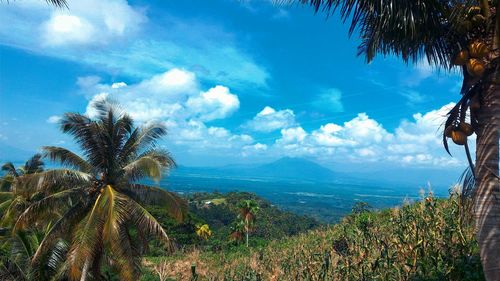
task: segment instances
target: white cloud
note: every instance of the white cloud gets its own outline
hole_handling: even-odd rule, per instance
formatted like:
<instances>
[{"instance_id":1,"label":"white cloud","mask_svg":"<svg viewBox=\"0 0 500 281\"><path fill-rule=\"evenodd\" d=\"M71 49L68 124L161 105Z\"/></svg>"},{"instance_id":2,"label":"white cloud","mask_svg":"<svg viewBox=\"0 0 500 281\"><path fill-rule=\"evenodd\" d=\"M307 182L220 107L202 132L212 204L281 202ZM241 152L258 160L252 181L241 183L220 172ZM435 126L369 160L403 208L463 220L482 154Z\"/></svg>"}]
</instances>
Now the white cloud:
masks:
<instances>
[{"instance_id":1,"label":"white cloud","mask_svg":"<svg viewBox=\"0 0 500 281\"><path fill-rule=\"evenodd\" d=\"M129 85L117 83L110 85L99 83L95 77L84 77L77 80L85 95L90 97L89 105L98 100L108 97L119 102L133 118L140 122L146 122L150 120L184 120L191 119L207 121L226 118L239 108L239 100L237 95L231 93L229 88L220 85L213 87L206 91L201 91L194 73L184 70L175 68L163 73L144 80L136 84ZM90 106L86 112L91 115Z\"/></svg>"},{"instance_id":2,"label":"white cloud","mask_svg":"<svg viewBox=\"0 0 500 281\"><path fill-rule=\"evenodd\" d=\"M85 44L92 40L95 36L96 31L93 25L89 23L86 19L71 15L56 14L51 17L44 25L43 41L48 45L78 44Z\"/></svg>"},{"instance_id":3,"label":"white cloud","mask_svg":"<svg viewBox=\"0 0 500 281\"><path fill-rule=\"evenodd\" d=\"M364 113L360 114L342 125L331 123L323 125L318 129L308 133L302 127L298 127L282 130L280 139L276 140L273 146L273 152L278 155L301 156L307 156L329 160L332 156L343 161L360 162L374 162L378 161L420 166L428 165L446 167L464 165L464 158L451 158L443 149L440 127L444 122L448 111L455 104L451 103L436 110L431 111L424 114L420 113L414 114L412 120L403 120L393 133L388 131L382 125ZM463 148L452 145L451 149L457 156L462 155L458 151ZM470 142L473 147L473 139Z\"/></svg>"},{"instance_id":4,"label":"white cloud","mask_svg":"<svg viewBox=\"0 0 500 281\"><path fill-rule=\"evenodd\" d=\"M219 85L210 89L206 92L202 92L200 95L189 98L186 104L188 111L196 117L202 120L207 121L224 118L228 116L238 109L240 104L237 96L231 93L227 87Z\"/></svg>"},{"instance_id":5,"label":"white cloud","mask_svg":"<svg viewBox=\"0 0 500 281\"><path fill-rule=\"evenodd\" d=\"M308 135L302 127L297 127L293 128L283 129L281 131L281 138L276 142L279 143L286 144L299 143L303 142L307 135Z\"/></svg>"},{"instance_id":6,"label":"white cloud","mask_svg":"<svg viewBox=\"0 0 500 281\"><path fill-rule=\"evenodd\" d=\"M160 23L155 20L150 21L147 17L147 7L142 7L124 0L69 0L69 9L56 9L39 0L22 0L3 5L0 11L0 19L9 24L0 25L0 44L28 50L35 53L69 60L99 68L114 75L118 73L142 79L146 79L158 73L177 66L181 66L194 72L205 80L232 87L251 87L255 90L265 88L270 75L265 68L257 63L250 53L240 48L240 42L236 34L226 32L222 26L197 19L176 18L166 12L162 14ZM147 22L148 30L143 29Z\"/></svg>"},{"instance_id":7,"label":"white cloud","mask_svg":"<svg viewBox=\"0 0 500 281\"><path fill-rule=\"evenodd\" d=\"M61 116L53 115L54 116L50 116L47 120L48 123L52 123L53 124L57 123L61 120Z\"/></svg>"},{"instance_id":8,"label":"white cloud","mask_svg":"<svg viewBox=\"0 0 500 281\"><path fill-rule=\"evenodd\" d=\"M111 86L111 88L116 89L125 87L128 85L124 82L115 82L117 83L113 83Z\"/></svg>"},{"instance_id":9,"label":"white cloud","mask_svg":"<svg viewBox=\"0 0 500 281\"><path fill-rule=\"evenodd\" d=\"M104 1L94 0L85 0L81 1L69 1L68 6L72 8L68 10L56 10L51 14L49 19L42 24L42 44L50 46L75 45L79 45L96 44L101 45L106 44L111 40L115 40L129 34L127 33L136 31L145 18L141 11L135 9L128 5L127 1L123 0L108 0Z\"/></svg>"},{"instance_id":10,"label":"white cloud","mask_svg":"<svg viewBox=\"0 0 500 281\"><path fill-rule=\"evenodd\" d=\"M276 111L273 107L266 106L263 110L258 113L253 119L245 124L244 127L248 128L251 130L261 132L269 132L284 128L287 128L295 125L295 115L293 111L289 109L282 110Z\"/></svg>"},{"instance_id":11,"label":"white cloud","mask_svg":"<svg viewBox=\"0 0 500 281\"><path fill-rule=\"evenodd\" d=\"M96 113L92 105L100 100L109 99L116 101L139 123L146 123L152 120L164 122L169 131L168 140L175 145L184 147L192 151L217 151L234 149L238 154L242 147L254 143L253 138L246 134L235 134L223 127L211 126L204 123L214 120L226 118L239 108L239 100L237 95L231 93L229 88L220 85L212 87L206 91L201 91L195 74L185 70L175 68L134 84L129 85L118 83L109 84L99 83L100 79L92 76L79 78L77 82L85 96L89 99L86 111L87 115L96 117Z\"/></svg>"}]
</instances>

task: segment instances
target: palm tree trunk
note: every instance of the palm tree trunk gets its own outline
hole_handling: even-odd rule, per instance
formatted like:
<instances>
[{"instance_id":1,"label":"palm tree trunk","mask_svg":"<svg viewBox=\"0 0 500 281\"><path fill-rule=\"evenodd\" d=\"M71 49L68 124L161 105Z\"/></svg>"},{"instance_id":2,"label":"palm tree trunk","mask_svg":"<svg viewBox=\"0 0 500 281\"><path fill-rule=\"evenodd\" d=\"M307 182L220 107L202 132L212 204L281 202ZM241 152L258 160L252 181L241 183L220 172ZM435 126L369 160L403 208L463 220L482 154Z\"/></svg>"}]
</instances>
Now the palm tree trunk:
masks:
<instances>
[{"instance_id":1,"label":"palm tree trunk","mask_svg":"<svg viewBox=\"0 0 500 281\"><path fill-rule=\"evenodd\" d=\"M499 148L500 126L500 86L492 82L482 94L483 103L478 113L479 127L477 131L476 152L476 178L475 215L477 235L480 250L481 260L486 280L491 281L496 281L500 280L500 183L498 175L499 171Z\"/></svg>"},{"instance_id":2,"label":"palm tree trunk","mask_svg":"<svg viewBox=\"0 0 500 281\"><path fill-rule=\"evenodd\" d=\"M247 229L246 234L246 247L249 247L249 233Z\"/></svg>"}]
</instances>

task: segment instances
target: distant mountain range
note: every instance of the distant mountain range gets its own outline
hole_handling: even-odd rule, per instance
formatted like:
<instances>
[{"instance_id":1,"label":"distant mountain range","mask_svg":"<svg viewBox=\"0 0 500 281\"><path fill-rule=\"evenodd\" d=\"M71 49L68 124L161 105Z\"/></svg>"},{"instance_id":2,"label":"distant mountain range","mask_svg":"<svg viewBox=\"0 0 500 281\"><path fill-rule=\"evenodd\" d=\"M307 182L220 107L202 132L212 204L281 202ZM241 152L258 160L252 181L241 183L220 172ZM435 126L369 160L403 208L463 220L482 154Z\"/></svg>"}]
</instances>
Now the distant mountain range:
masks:
<instances>
[{"instance_id":1,"label":"distant mountain range","mask_svg":"<svg viewBox=\"0 0 500 281\"><path fill-rule=\"evenodd\" d=\"M172 176L183 176L212 177L232 179L253 180L292 181L297 181L327 183L372 184L386 184L397 185L403 187L425 187L429 184L432 186L442 188L448 188L458 180L461 170L444 170L432 168L412 168L408 167L394 168L388 168L377 170L366 171L363 169L353 169L353 172L337 172L323 166L315 162L301 158L297 158L285 157L270 163L259 165L235 165L219 167L191 167L181 166L172 172Z\"/></svg>"},{"instance_id":2,"label":"distant mountain range","mask_svg":"<svg viewBox=\"0 0 500 281\"><path fill-rule=\"evenodd\" d=\"M285 180L313 181L324 182L329 182L334 181L338 178L335 172L316 163L305 159L285 157L270 163L259 165L239 165L218 167L214 168L202 167L190 167L182 166L176 169L172 174L173 176L178 175L187 176L185 175L198 176L212 176L228 178L249 179Z\"/></svg>"}]
</instances>

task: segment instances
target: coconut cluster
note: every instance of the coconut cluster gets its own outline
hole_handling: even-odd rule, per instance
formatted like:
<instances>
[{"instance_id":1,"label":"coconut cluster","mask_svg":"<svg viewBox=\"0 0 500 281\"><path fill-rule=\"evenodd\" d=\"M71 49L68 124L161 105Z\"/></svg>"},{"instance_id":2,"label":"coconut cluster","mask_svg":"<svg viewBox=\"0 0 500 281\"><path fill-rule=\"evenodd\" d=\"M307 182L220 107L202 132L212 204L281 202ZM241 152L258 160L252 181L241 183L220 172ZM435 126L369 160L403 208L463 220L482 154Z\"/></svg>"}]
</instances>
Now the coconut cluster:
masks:
<instances>
[{"instance_id":1,"label":"coconut cluster","mask_svg":"<svg viewBox=\"0 0 500 281\"><path fill-rule=\"evenodd\" d=\"M458 145L465 145L467 141L467 137L472 135L474 133L473 129L471 125L463 121L455 123L449 126L445 129L445 135L453 140L454 143Z\"/></svg>"},{"instance_id":2,"label":"coconut cluster","mask_svg":"<svg viewBox=\"0 0 500 281\"><path fill-rule=\"evenodd\" d=\"M482 77L485 71L485 64L484 59L489 55L489 50L486 44L477 40L470 43L467 48L460 51L456 56L454 62L455 65L465 65L468 73L470 75L477 78Z\"/></svg>"},{"instance_id":3,"label":"coconut cluster","mask_svg":"<svg viewBox=\"0 0 500 281\"><path fill-rule=\"evenodd\" d=\"M453 61L454 65L464 66L469 75L476 78L480 78L484 74L486 66L485 61L489 54L489 50L487 44L478 40L472 40L465 49L463 49L457 53ZM481 29L486 23L487 19L481 13L481 8L477 6L473 6L468 9L464 20L461 24L461 28L465 32L469 32L473 29Z\"/></svg>"}]
</instances>

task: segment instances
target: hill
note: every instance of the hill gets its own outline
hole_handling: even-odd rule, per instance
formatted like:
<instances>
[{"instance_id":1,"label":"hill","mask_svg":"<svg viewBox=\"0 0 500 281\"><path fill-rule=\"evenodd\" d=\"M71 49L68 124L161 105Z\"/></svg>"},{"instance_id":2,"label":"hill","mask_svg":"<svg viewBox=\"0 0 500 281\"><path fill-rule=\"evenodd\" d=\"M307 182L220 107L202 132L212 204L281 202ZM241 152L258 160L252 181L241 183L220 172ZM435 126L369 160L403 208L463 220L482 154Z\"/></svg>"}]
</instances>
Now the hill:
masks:
<instances>
[{"instance_id":1,"label":"hill","mask_svg":"<svg viewBox=\"0 0 500 281\"><path fill-rule=\"evenodd\" d=\"M469 201L461 202L459 195L454 194L448 199L437 199L430 196L416 203L378 212L372 211L365 205L359 204L352 215L347 216L340 224L310 231L290 238L275 240L266 246L221 253L196 250L171 257L147 258L145 264L145 270L149 272L142 280L159 280L159 272L165 280L290 280L373 280L462 280L477 281L484 280L471 216L460 212L471 206Z\"/></svg>"},{"instance_id":2,"label":"hill","mask_svg":"<svg viewBox=\"0 0 500 281\"><path fill-rule=\"evenodd\" d=\"M338 176L331 170L311 161L301 158L284 157L273 162L260 165L235 165L220 167L192 167L180 166L177 170L173 171L172 176L181 175L181 176L192 175L211 177L216 177L238 179L256 179L279 180L294 180L320 182L335 182Z\"/></svg>"},{"instance_id":3,"label":"hill","mask_svg":"<svg viewBox=\"0 0 500 281\"><path fill-rule=\"evenodd\" d=\"M211 193L194 193L186 195L189 205L189 212L187 220L183 224L178 224L167 216L165 212L165 208L161 206L148 206L147 208L154 217L158 219L169 235L176 243L180 247L187 249L192 249L193 247L202 248L208 250L227 250L235 247L239 247L238 243L234 243L228 240L231 232L231 227L236 220L239 212L237 205L241 200L253 200L257 202L259 209L257 216L255 230L252 234L251 245L256 246L262 246L274 239L279 239L299 234L320 226L319 222L311 217L299 215L281 210L266 200L254 194L245 192L236 192L222 193L215 192ZM207 223L212 231L212 236L207 242L196 235L196 227ZM154 249L150 254L156 255Z\"/></svg>"}]
</instances>

